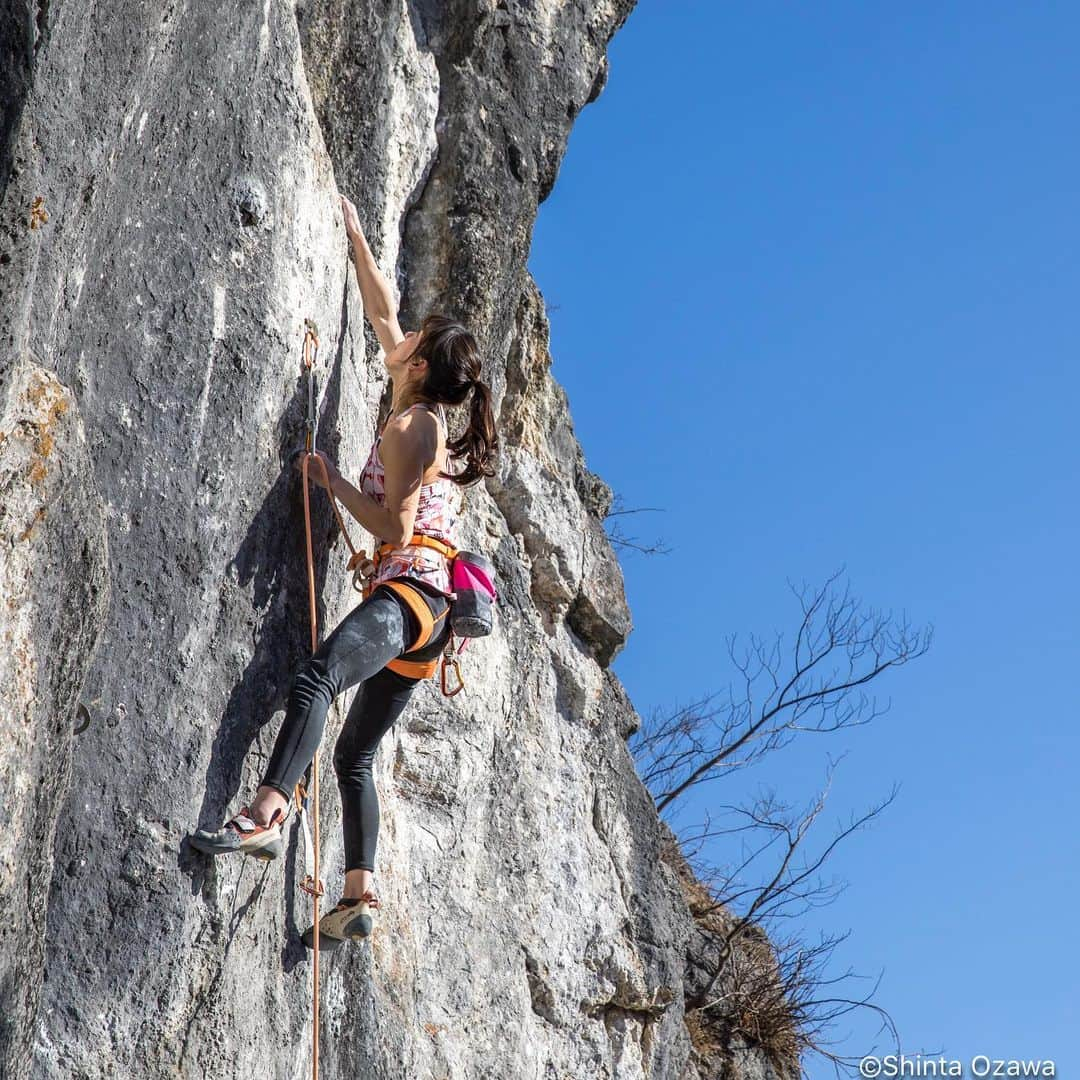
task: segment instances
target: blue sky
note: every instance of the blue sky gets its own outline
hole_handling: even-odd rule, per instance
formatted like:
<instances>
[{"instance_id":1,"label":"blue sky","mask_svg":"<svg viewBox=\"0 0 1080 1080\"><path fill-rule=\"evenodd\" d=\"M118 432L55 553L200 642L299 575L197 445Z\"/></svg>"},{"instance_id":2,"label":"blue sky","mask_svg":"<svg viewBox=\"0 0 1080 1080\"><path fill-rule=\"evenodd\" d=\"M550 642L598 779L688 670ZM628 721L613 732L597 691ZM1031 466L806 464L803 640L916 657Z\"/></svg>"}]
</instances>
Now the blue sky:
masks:
<instances>
[{"instance_id":1,"label":"blue sky","mask_svg":"<svg viewBox=\"0 0 1080 1080\"><path fill-rule=\"evenodd\" d=\"M868 684L883 717L835 736L810 736L723 786L700 789L680 820L692 823L709 805L741 801L766 785L801 805L822 786L829 757L842 755L816 834L819 844L899 784L899 794L874 825L841 844L825 872L849 883L837 900L801 920L809 931L849 932L832 969L881 979L875 1000L894 1016L905 1053L1055 1059L1060 1076L1080 1066L1080 958L1074 910L1078 893L1076 664L1080 602L1075 417L1080 391L1080 140L1079 9L1062 4L715 4L642 0L611 44L609 85L576 121L556 187L539 212L529 264L550 309L554 374L566 389L587 461L631 507L662 507L621 521L639 540L663 540L670 554L621 556L636 629L614 666L643 716L739 683L725 640L791 643L802 613L792 585L822 586L832 573L862 604L934 632L928 653ZM834 1031L843 1054L868 1049L877 1023L851 1016ZM721 863L737 853L721 846L710 852ZM819 1061L811 1076L834 1075Z\"/></svg>"}]
</instances>

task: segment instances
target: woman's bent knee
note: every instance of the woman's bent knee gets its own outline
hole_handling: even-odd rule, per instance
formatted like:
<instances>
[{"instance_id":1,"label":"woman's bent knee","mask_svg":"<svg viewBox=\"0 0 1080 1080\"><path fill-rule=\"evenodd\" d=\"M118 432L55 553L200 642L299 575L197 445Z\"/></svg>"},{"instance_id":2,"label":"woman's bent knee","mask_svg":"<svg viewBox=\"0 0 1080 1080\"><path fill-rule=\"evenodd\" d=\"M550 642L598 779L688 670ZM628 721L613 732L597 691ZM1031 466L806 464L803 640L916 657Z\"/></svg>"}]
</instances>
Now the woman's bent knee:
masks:
<instances>
[{"instance_id":1,"label":"woman's bent knee","mask_svg":"<svg viewBox=\"0 0 1080 1080\"><path fill-rule=\"evenodd\" d=\"M310 657L299 666L294 675L291 692L298 697L306 704L320 696L332 700L334 693L333 682L324 664L313 657Z\"/></svg>"},{"instance_id":2,"label":"woman's bent knee","mask_svg":"<svg viewBox=\"0 0 1080 1080\"><path fill-rule=\"evenodd\" d=\"M339 739L333 757L333 766L339 781L349 784L356 784L362 782L372 775L375 753L372 751L355 753L342 746Z\"/></svg>"}]
</instances>

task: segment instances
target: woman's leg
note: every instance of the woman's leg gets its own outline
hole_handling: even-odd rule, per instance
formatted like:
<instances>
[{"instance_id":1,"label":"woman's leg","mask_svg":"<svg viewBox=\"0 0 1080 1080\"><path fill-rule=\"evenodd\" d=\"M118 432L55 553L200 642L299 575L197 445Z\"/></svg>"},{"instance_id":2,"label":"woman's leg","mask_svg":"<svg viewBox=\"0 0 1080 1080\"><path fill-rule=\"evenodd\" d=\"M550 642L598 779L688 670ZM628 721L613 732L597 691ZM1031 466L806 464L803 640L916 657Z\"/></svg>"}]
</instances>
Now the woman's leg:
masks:
<instances>
[{"instance_id":1,"label":"woman's leg","mask_svg":"<svg viewBox=\"0 0 1080 1080\"><path fill-rule=\"evenodd\" d=\"M375 865L375 852L380 821L379 803L372 769L379 742L402 712L419 680L401 675L385 667L366 680L358 690L335 746L333 761L341 796L346 875L344 898L359 898L369 889Z\"/></svg>"},{"instance_id":2,"label":"woman's leg","mask_svg":"<svg viewBox=\"0 0 1080 1080\"><path fill-rule=\"evenodd\" d=\"M319 745L330 705L337 695L382 670L388 661L400 655L415 636L415 622L388 588L376 588L374 592L345 617L316 653L301 665L294 678L283 723L257 795L250 808L253 818L261 824L268 823L276 809L287 805L295 785L306 770Z\"/></svg>"}]
</instances>

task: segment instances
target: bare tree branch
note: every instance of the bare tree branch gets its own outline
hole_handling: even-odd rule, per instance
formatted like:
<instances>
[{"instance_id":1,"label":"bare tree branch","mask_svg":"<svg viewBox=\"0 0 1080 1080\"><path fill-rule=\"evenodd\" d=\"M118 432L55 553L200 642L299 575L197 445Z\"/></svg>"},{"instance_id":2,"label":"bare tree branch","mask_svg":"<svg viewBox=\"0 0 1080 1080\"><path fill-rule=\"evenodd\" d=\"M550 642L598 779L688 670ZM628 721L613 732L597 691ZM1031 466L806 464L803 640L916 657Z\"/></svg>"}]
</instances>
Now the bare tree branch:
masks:
<instances>
[{"instance_id":1,"label":"bare tree branch","mask_svg":"<svg viewBox=\"0 0 1080 1080\"><path fill-rule=\"evenodd\" d=\"M825 786L802 817L792 817L789 808L777 803L772 793L760 799L749 809L738 808L760 830L769 835L769 839L720 882L710 881L709 890L714 899L713 908L698 912L698 917L712 910L733 908L749 898L742 912L719 941L719 953L712 978L697 998L696 1007L708 1007L715 1003L709 1000L733 953L734 942L749 926L782 916L791 917L791 905L802 903L797 914L803 914L807 909L833 900L838 893L836 884L810 883L840 842L882 812L894 799L898 790L895 785L888 797L840 830L817 856L795 865L795 853L804 854L801 848L808 832L823 810L837 762L830 761ZM744 887L738 879L748 866L780 840L783 849L776 867L764 884Z\"/></svg>"},{"instance_id":2,"label":"bare tree branch","mask_svg":"<svg viewBox=\"0 0 1080 1080\"><path fill-rule=\"evenodd\" d=\"M905 619L894 627L891 619L872 610L862 615L846 592L838 598L827 596L836 574L807 601L805 587L799 595L803 616L792 654L790 672L781 680L781 635L769 650L751 634L750 647L740 659L735 654L733 637L728 644L729 655L743 677L743 697L736 703L730 685L723 705L712 707L716 692L666 717L656 715L631 737L630 746L641 776L661 812L696 785L747 766L785 746L800 732L828 733L868 723L881 713L874 707L866 716L867 700L861 693L857 704L850 702L851 693L889 669L908 662L927 651L932 637L932 627L920 634L912 632ZM770 689L760 706L754 707L754 687L762 679ZM827 662L833 665L830 673L823 672Z\"/></svg>"},{"instance_id":3,"label":"bare tree branch","mask_svg":"<svg viewBox=\"0 0 1080 1080\"><path fill-rule=\"evenodd\" d=\"M625 508L622 494L614 493L612 506L605 515L605 532L609 541L618 550L635 550L648 555L669 554L671 549L658 540L643 544L634 537L626 535L617 521L608 528L607 521L611 518L646 512L659 512L662 508L649 507Z\"/></svg>"}]
</instances>

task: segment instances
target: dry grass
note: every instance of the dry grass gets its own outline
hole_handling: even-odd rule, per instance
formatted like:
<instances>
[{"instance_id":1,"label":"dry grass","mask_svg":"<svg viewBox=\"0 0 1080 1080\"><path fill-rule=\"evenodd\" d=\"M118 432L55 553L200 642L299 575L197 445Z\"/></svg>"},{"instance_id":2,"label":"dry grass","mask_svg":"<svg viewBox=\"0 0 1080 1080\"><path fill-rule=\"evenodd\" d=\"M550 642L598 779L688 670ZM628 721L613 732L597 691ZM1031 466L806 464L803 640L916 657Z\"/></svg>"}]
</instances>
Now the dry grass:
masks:
<instances>
[{"instance_id":1,"label":"dry grass","mask_svg":"<svg viewBox=\"0 0 1080 1080\"><path fill-rule=\"evenodd\" d=\"M745 927L732 941L732 952L724 974L713 996L717 1000L702 1008L688 1009L683 1019L694 1047L716 1074L728 1080L738 1080L732 1057L733 1042L759 1048L780 1077L793 1078L800 1075L800 1052L803 1047L797 1023L771 942L761 928L752 924ZM665 837L662 859L676 872L690 913L701 933L719 946L738 920L716 901L691 868L672 833ZM706 964L704 955L698 961Z\"/></svg>"}]
</instances>

